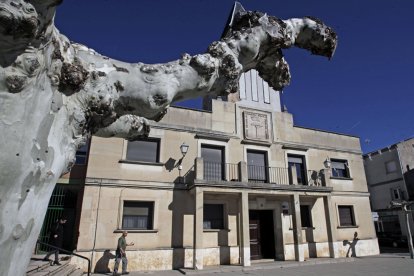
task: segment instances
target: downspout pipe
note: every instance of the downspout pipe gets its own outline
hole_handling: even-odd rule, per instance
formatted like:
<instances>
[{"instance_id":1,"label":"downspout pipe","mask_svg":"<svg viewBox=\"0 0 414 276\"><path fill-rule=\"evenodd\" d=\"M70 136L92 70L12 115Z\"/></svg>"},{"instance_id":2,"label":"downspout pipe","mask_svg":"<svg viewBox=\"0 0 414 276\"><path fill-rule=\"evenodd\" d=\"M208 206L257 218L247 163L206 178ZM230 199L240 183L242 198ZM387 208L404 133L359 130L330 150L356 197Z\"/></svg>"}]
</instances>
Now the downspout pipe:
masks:
<instances>
[{"instance_id":1,"label":"downspout pipe","mask_svg":"<svg viewBox=\"0 0 414 276\"><path fill-rule=\"evenodd\" d=\"M102 179L100 179L99 187L98 198L98 202L96 214L95 224L94 239L91 257L91 265L93 265L93 261L95 252L96 241L97 233L97 227L99 214L100 206L101 193L102 183Z\"/></svg>"}]
</instances>

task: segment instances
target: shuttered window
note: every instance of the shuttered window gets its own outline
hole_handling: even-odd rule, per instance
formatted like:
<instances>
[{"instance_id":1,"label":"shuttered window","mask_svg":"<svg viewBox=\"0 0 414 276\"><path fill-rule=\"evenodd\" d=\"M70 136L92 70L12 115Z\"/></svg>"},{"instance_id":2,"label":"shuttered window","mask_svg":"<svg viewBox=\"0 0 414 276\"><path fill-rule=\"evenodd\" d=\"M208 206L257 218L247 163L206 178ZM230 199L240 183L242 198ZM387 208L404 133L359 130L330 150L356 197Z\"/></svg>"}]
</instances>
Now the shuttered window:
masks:
<instances>
[{"instance_id":1,"label":"shuttered window","mask_svg":"<svg viewBox=\"0 0 414 276\"><path fill-rule=\"evenodd\" d=\"M85 144L85 145L78 149L76 153L76 164L79 165L86 165L88 149L88 144Z\"/></svg>"},{"instance_id":2,"label":"shuttered window","mask_svg":"<svg viewBox=\"0 0 414 276\"><path fill-rule=\"evenodd\" d=\"M303 185L307 185L307 181L305 173L305 167L304 156L296 155L288 155L288 165L289 169L294 168L296 172L297 182L297 184ZM290 182L291 183L293 183L292 178ZM290 175L289 175L290 177L292 176Z\"/></svg>"},{"instance_id":3,"label":"shuttered window","mask_svg":"<svg viewBox=\"0 0 414 276\"><path fill-rule=\"evenodd\" d=\"M340 223L340 226L355 226L355 220L353 210L353 206L338 206L338 210Z\"/></svg>"},{"instance_id":4,"label":"shuttered window","mask_svg":"<svg viewBox=\"0 0 414 276\"><path fill-rule=\"evenodd\" d=\"M149 138L149 139L133 141L128 142L127 149L126 159L130 161L135 161L150 162L155 163L159 162L159 145L160 139L155 139Z\"/></svg>"},{"instance_id":5,"label":"shuttered window","mask_svg":"<svg viewBox=\"0 0 414 276\"><path fill-rule=\"evenodd\" d=\"M346 160L339 160L331 159L332 176L334 177L345 178L350 178L348 163Z\"/></svg>"},{"instance_id":6,"label":"shuttered window","mask_svg":"<svg viewBox=\"0 0 414 276\"><path fill-rule=\"evenodd\" d=\"M301 217L301 221L302 227L312 227L311 213L310 206L308 205L301 205L300 207Z\"/></svg>"},{"instance_id":7,"label":"shuttered window","mask_svg":"<svg viewBox=\"0 0 414 276\"><path fill-rule=\"evenodd\" d=\"M386 171L387 174L390 173L396 172L397 170L397 165L395 161L393 160L385 163Z\"/></svg>"},{"instance_id":8,"label":"shuttered window","mask_svg":"<svg viewBox=\"0 0 414 276\"><path fill-rule=\"evenodd\" d=\"M223 204L204 204L203 223L203 228L206 229L224 229L224 223Z\"/></svg>"},{"instance_id":9,"label":"shuttered window","mask_svg":"<svg viewBox=\"0 0 414 276\"><path fill-rule=\"evenodd\" d=\"M153 226L153 216L154 202L129 201L124 201L122 229L152 230Z\"/></svg>"}]
</instances>

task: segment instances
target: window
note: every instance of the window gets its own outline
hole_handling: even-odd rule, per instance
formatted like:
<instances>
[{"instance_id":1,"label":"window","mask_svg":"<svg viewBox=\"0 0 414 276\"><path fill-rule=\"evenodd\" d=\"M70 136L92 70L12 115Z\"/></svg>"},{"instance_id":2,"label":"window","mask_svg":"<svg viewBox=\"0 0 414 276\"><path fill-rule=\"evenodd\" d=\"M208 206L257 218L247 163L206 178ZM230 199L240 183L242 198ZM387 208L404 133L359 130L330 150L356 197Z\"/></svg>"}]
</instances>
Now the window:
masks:
<instances>
[{"instance_id":1,"label":"window","mask_svg":"<svg viewBox=\"0 0 414 276\"><path fill-rule=\"evenodd\" d=\"M203 227L205 229L224 229L223 205L224 204L204 204Z\"/></svg>"},{"instance_id":2,"label":"window","mask_svg":"<svg viewBox=\"0 0 414 276\"><path fill-rule=\"evenodd\" d=\"M393 160L385 163L386 171L387 174L392 173L397 171L397 165L395 161L396 160Z\"/></svg>"},{"instance_id":3,"label":"window","mask_svg":"<svg viewBox=\"0 0 414 276\"><path fill-rule=\"evenodd\" d=\"M350 178L348 162L345 160L339 160L331 159L332 175L333 177L344 178Z\"/></svg>"},{"instance_id":4,"label":"window","mask_svg":"<svg viewBox=\"0 0 414 276\"><path fill-rule=\"evenodd\" d=\"M301 205L300 207L301 217L301 221L302 227L312 227L311 213L311 209L309 205Z\"/></svg>"},{"instance_id":5,"label":"window","mask_svg":"<svg viewBox=\"0 0 414 276\"><path fill-rule=\"evenodd\" d=\"M247 153L248 176L249 181L254 182L259 182L266 183L268 178L267 173L267 153L265 152L248 150Z\"/></svg>"},{"instance_id":6,"label":"window","mask_svg":"<svg viewBox=\"0 0 414 276\"><path fill-rule=\"evenodd\" d=\"M210 180L224 180L224 147L215 146L207 145L201 145L201 157L203 158L204 166L204 175L205 179Z\"/></svg>"},{"instance_id":7,"label":"window","mask_svg":"<svg viewBox=\"0 0 414 276\"><path fill-rule=\"evenodd\" d=\"M139 161L157 163L159 162L159 147L160 139L142 139L144 140L130 141L128 142L127 149L126 159L132 161Z\"/></svg>"},{"instance_id":8,"label":"window","mask_svg":"<svg viewBox=\"0 0 414 276\"><path fill-rule=\"evenodd\" d=\"M128 201L124 201L123 216L122 225L122 229L152 230L153 228L153 217L154 203L152 202Z\"/></svg>"},{"instance_id":9,"label":"window","mask_svg":"<svg viewBox=\"0 0 414 276\"><path fill-rule=\"evenodd\" d=\"M403 193L400 188L392 188L391 191L392 200L402 200L403 198Z\"/></svg>"},{"instance_id":10,"label":"window","mask_svg":"<svg viewBox=\"0 0 414 276\"><path fill-rule=\"evenodd\" d=\"M75 164L80 165L85 165L87 160L88 146L88 144L86 144L80 148L76 151L76 159Z\"/></svg>"},{"instance_id":11,"label":"window","mask_svg":"<svg viewBox=\"0 0 414 276\"><path fill-rule=\"evenodd\" d=\"M354 216L353 210L353 206L338 206L338 212L339 216L340 226L356 226Z\"/></svg>"},{"instance_id":12,"label":"window","mask_svg":"<svg viewBox=\"0 0 414 276\"><path fill-rule=\"evenodd\" d=\"M288 162L289 174L291 174L291 172L292 168L296 172L297 184L302 185L307 185L307 181L305 171L305 167L304 156L296 155L288 155ZM290 182L293 183L292 175L290 175Z\"/></svg>"}]
</instances>

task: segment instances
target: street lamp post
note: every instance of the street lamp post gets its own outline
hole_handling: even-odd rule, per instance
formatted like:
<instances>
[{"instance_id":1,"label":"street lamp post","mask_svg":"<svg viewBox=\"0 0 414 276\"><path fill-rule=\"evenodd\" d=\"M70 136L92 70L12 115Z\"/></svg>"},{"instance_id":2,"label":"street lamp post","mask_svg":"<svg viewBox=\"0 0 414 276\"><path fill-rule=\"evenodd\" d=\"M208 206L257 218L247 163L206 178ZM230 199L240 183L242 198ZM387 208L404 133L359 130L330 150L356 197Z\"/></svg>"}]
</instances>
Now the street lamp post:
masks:
<instances>
[{"instance_id":1,"label":"street lamp post","mask_svg":"<svg viewBox=\"0 0 414 276\"><path fill-rule=\"evenodd\" d=\"M404 212L406 221L407 234L409 251L410 251L410 258L412 259L414 258L413 254L414 250L413 247L413 243L411 231L410 227L409 214L412 211L407 209L407 207L413 204L414 204L414 201L406 201L402 200L404 201L392 201L391 200L390 205L396 207L400 207L403 212Z\"/></svg>"}]
</instances>

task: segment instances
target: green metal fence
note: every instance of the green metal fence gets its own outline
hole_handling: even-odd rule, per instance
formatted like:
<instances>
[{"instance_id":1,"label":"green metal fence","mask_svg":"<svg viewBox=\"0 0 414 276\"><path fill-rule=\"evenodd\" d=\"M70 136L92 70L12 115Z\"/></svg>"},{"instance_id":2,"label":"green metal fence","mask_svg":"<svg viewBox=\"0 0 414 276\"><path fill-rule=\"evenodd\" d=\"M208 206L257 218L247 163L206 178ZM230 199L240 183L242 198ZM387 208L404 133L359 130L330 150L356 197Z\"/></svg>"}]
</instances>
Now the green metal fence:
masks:
<instances>
[{"instance_id":1,"label":"green metal fence","mask_svg":"<svg viewBox=\"0 0 414 276\"><path fill-rule=\"evenodd\" d=\"M49 243L50 233L51 228L64 213L65 202L65 198L69 192L63 187L57 184L50 199L47 211L39 238L40 242ZM44 245L39 245L36 249L36 254L41 254L50 250Z\"/></svg>"}]
</instances>

